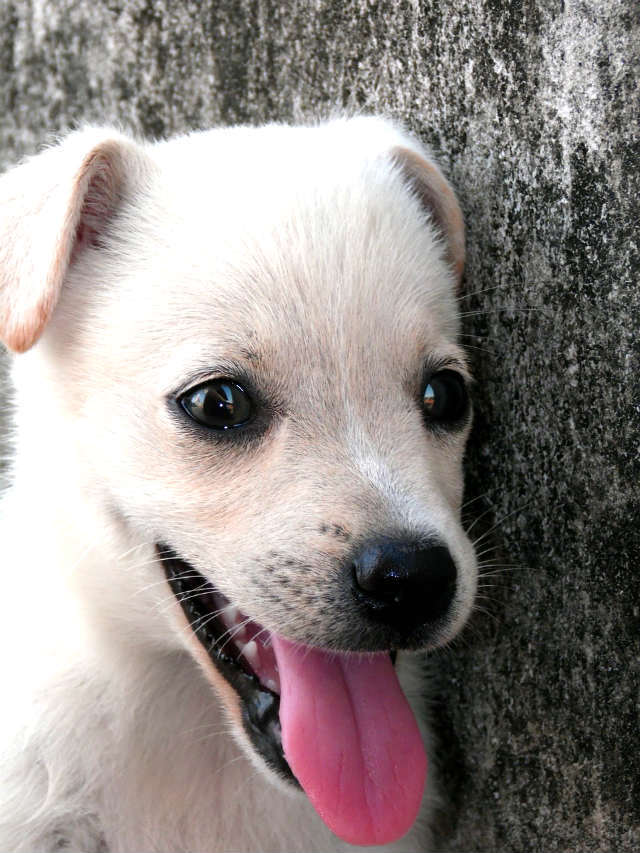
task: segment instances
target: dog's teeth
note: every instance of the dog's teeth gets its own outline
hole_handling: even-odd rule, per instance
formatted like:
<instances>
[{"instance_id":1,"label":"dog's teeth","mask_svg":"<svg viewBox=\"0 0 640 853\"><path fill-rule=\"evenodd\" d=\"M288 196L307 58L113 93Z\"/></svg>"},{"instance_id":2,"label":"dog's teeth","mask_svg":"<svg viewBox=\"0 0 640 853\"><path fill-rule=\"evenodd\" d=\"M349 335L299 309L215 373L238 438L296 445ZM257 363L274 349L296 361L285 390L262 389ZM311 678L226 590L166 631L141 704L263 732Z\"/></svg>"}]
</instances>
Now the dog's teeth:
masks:
<instances>
[{"instance_id":1,"label":"dog's teeth","mask_svg":"<svg viewBox=\"0 0 640 853\"><path fill-rule=\"evenodd\" d=\"M265 687L275 693L280 693L280 687L278 683L272 678L265 679L264 685Z\"/></svg>"},{"instance_id":2,"label":"dog's teeth","mask_svg":"<svg viewBox=\"0 0 640 853\"><path fill-rule=\"evenodd\" d=\"M233 629L233 636L236 637L236 630L240 621L241 621L239 609L233 605L228 605L220 612L220 616L224 624L229 630ZM242 632L239 632L237 636L242 639Z\"/></svg>"},{"instance_id":3,"label":"dog's teeth","mask_svg":"<svg viewBox=\"0 0 640 853\"><path fill-rule=\"evenodd\" d=\"M224 619L226 623L230 626L238 621L239 611L237 607L230 604L225 608L224 613Z\"/></svg>"},{"instance_id":4,"label":"dog's teeth","mask_svg":"<svg viewBox=\"0 0 640 853\"><path fill-rule=\"evenodd\" d=\"M244 655L248 662L255 670L259 665L259 658L257 645L255 641L252 640L242 647L241 654Z\"/></svg>"}]
</instances>

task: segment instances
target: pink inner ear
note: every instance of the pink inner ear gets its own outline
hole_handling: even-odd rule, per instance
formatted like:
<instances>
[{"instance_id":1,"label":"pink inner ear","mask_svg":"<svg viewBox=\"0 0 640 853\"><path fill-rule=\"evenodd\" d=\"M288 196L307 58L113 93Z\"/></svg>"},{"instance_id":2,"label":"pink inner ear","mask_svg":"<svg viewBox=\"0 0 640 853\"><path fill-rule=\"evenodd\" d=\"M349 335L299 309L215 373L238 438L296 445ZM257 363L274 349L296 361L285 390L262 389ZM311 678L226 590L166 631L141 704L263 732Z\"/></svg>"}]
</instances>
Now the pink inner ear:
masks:
<instances>
[{"instance_id":1,"label":"pink inner ear","mask_svg":"<svg viewBox=\"0 0 640 853\"><path fill-rule=\"evenodd\" d=\"M72 253L71 262L73 262L80 251L87 245L91 245L91 239L87 228L84 222L81 220L76 228L76 233Z\"/></svg>"},{"instance_id":2,"label":"pink inner ear","mask_svg":"<svg viewBox=\"0 0 640 853\"><path fill-rule=\"evenodd\" d=\"M0 198L3 214L0 230L1 257L0 274L0 338L13 352L25 352L37 341L55 309L69 267L83 247L104 245L105 232L122 196L121 190L130 157L139 156L134 145L113 131L86 131L73 136L60 147L48 151L9 172L0 179Z\"/></svg>"},{"instance_id":3,"label":"pink inner ear","mask_svg":"<svg viewBox=\"0 0 640 853\"><path fill-rule=\"evenodd\" d=\"M456 276L459 285L464 270L465 258L465 233L463 216L452 188L435 164L431 163L415 152L403 147L397 147L392 152L393 158L434 222L441 230L446 242L448 260Z\"/></svg>"},{"instance_id":4,"label":"pink inner ear","mask_svg":"<svg viewBox=\"0 0 640 853\"><path fill-rule=\"evenodd\" d=\"M70 262L73 263L80 251L87 246L104 247L105 244L101 237L119 202L118 181L110 164L104 157L99 156L87 167L93 170L83 201L79 220L76 229Z\"/></svg>"}]
</instances>

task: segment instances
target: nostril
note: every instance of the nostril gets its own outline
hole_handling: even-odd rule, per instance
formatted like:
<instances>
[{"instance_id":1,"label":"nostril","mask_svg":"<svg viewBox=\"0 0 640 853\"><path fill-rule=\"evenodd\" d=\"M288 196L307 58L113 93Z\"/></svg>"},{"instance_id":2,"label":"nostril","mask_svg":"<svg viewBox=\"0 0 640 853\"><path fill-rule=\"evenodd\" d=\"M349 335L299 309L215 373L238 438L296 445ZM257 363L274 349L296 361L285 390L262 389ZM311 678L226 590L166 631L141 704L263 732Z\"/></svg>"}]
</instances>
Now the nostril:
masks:
<instances>
[{"instance_id":1,"label":"nostril","mask_svg":"<svg viewBox=\"0 0 640 853\"><path fill-rule=\"evenodd\" d=\"M449 551L445 546L434 544L423 546L412 543L402 543L385 541L367 546L360 551L352 563L352 580L354 595L359 602L366 607L368 614L375 619L407 628L433 621L445 615L451 604L455 593L457 570Z\"/></svg>"}]
</instances>

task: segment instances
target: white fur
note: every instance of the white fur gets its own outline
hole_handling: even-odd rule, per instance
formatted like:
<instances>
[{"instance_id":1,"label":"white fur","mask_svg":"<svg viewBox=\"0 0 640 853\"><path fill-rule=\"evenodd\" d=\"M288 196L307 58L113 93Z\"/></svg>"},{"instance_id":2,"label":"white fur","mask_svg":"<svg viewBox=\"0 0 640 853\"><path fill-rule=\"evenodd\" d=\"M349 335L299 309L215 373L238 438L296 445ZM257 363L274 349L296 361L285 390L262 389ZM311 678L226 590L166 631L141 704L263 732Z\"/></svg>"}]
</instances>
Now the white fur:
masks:
<instances>
[{"instance_id":1,"label":"white fur","mask_svg":"<svg viewBox=\"0 0 640 853\"><path fill-rule=\"evenodd\" d=\"M425 354L464 359L459 347L454 275L446 260L447 243L387 155L400 146L431 162L417 143L385 120L354 118L317 127L216 130L150 146L102 130L82 132L13 172L3 236L8 250L0 284L20 323L5 334L23 353L13 361L15 455L1 520L3 574L0 612L3 688L0 753L0 851L320 851L353 849L330 834L303 794L290 791L262 766L233 717L233 704L203 670L154 554L153 543L167 538L243 610L266 626L296 639L307 639L305 611L288 616L261 598L251 568L268 549L307 556L318 585L326 584L330 548L317 537L318 522L345 518L356 534L394 525L444 537L461 571L455 611L443 643L458 631L469 613L475 589L474 553L460 526L461 462L466 432L444 440L428 437L403 392ZM255 339L286 401L287 413L261 453L225 453L187 437L168 415L164 398L199 373L228 363ZM79 209L60 226L55 200L86 192L117 209L100 247L62 244L86 213ZM86 180L71 193L79 159L104 142L113 198ZM430 778L422 816L410 833L388 850L425 850L436 788ZM424 718L419 656L399 656L398 672L419 718ZM33 201L45 181L54 181L45 203ZM45 276L50 290L43 303L37 282ZM46 273L57 250L57 277ZM330 644L328 625L316 642Z\"/></svg>"}]
</instances>

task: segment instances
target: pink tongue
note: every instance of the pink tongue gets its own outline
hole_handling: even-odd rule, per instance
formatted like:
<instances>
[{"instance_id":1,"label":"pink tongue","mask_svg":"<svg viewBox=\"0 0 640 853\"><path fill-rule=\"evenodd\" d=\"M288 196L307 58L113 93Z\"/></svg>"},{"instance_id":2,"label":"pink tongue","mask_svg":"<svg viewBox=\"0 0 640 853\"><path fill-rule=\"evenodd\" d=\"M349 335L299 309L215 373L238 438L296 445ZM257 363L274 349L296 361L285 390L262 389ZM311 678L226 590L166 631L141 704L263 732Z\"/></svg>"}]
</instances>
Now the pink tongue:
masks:
<instances>
[{"instance_id":1,"label":"pink tongue","mask_svg":"<svg viewBox=\"0 0 640 853\"><path fill-rule=\"evenodd\" d=\"M321 817L334 833L349 843L362 845L390 843L404 835L414 822L420 806L426 777L427 760L416 721L398 681L388 654L354 655L331 653L294 644L273 634L272 639L280 676L281 690L280 717L284 754L293 772Z\"/></svg>"}]
</instances>

